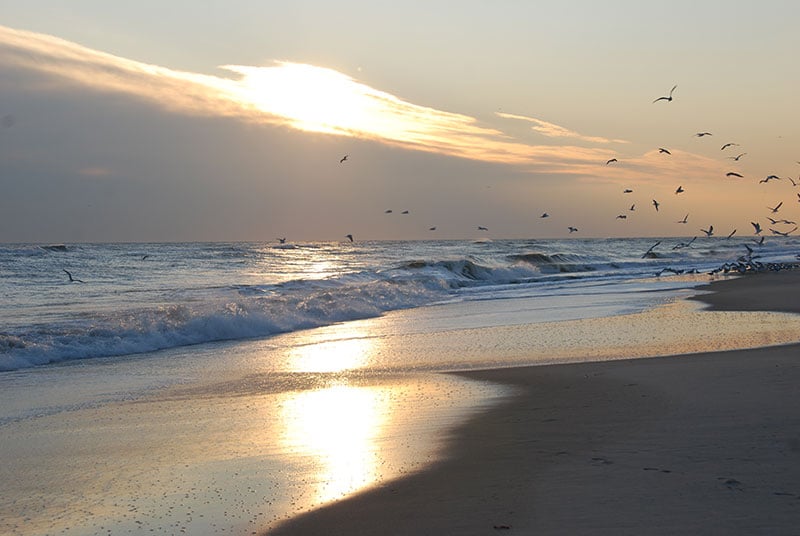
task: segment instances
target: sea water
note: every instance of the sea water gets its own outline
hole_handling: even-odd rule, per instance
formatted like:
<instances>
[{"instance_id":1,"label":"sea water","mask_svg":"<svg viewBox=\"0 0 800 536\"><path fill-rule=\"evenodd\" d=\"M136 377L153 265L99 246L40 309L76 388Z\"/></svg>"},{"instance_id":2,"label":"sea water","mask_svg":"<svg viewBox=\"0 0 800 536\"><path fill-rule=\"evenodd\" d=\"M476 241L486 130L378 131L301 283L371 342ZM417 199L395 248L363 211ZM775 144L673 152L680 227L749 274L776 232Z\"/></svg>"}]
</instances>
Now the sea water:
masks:
<instances>
[{"instance_id":1,"label":"sea water","mask_svg":"<svg viewBox=\"0 0 800 536\"><path fill-rule=\"evenodd\" d=\"M790 236L758 245L748 238L695 240L688 248L684 239L549 240L315 243L69 244L0 246L0 448L0 530L12 534L213 533L252 534L284 518L415 471L436 460L445 431L483 405L501 402L509 390L436 373L463 369L689 352L723 326L761 325L743 341L740 326L720 336L733 347L785 342L800 333L796 318L768 314L755 323L732 312L723 320L690 310L678 298L690 295L721 265L745 257L776 263L795 261L800 241Z\"/></svg>"}]
</instances>

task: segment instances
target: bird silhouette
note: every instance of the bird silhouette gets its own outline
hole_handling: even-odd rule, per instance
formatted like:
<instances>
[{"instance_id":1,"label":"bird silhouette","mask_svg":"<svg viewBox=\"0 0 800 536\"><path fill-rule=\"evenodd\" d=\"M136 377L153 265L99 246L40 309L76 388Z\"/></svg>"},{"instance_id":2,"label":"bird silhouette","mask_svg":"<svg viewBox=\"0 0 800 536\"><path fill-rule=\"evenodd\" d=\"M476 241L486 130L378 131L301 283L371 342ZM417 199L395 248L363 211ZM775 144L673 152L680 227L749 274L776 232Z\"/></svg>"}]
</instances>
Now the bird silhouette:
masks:
<instances>
[{"instance_id":1,"label":"bird silhouette","mask_svg":"<svg viewBox=\"0 0 800 536\"><path fill-rule=\"evenodd\" d=\"M652 203L656 211L658 212L659 210L660 203L656 200L654 199L653 198Z\"/></svg>"},{"instance_id":2,"label":"bird silhouette","mask_svg":"<svg viewBox=\"0 0 800 536\"><path fill-rule=\"evenodd\" d=\"M741 157L747 154L748 153L740 153L739 155L735 156L727 157L729 158L735 160L733 161L738 161Z\"/></svg>"},{"instance_id":3,"label":"bird silhouette","mask_svg":"<svg viewBox=\"0 0 800 536\"><path fill-rule=\"evenodd\" d=\"M743 175L740 174L736 172L728 172L727 174L726 172L726 177L734 177L743 178Z\"/></svg>"},{"instance_id":4,"label":"bird silhouette","mask_svg":"<svg viewBox=\"0 0 800 536\"><path fill-rule=\"evenodd\" d=\"M729 147L733 146L737 146L740 144L734 143L725 143L721 148L721 150L724 150Z\"/></svg>"},{"instance_id":5,"label":"bird silhouette","mask_svg":"<svg viewBox=\"0 0 800 536\"><path fill-rule=\"evenodd\" d=\"M68 275L69 281L71 283L75 282L80 283L85 283L85 282L79 279L73 277L71 273L65 269L61 269Z\"/></svg>"},{"instance_id":6,"label":"bird silhouette","mask_svg":"<svg viewBox=\"0 0 800 536\"><path fill-rule=\"evenodd\" d=\"M671 152L668 150L664 148L659 148L659 154L663 153L669 155L671 155Z\"/></svg>"},{"instance_id":7,"label":"bird silhouette","mask_svg":"<svg viewBox=\"0 0 800 536\"><path fill-rule=\"evenodd\" d=\"M713 134L709 132L699 132L694 135L697 137L711 136Z\"/></svg>"},{"instance_id":8,"label":"bird silhouette","mask_svg":"<svg viewBox=\"0 0 800 536\"><path fill-rule=\"evenodd\" d=\"M667 101L669 102L673 100L673 93L677 87L677 85L674 85L670 91L668 96L663 96L658 98L653 101L653 103L663 100Z\"/></svg>"},{"instance_id":9,"label":"bird silhouette","mask_svg":"<svg viewBox=\"0 0 800 536\"><path fill-rule=\"evenodd\" d=\"M774 207L766 207L771 210L772 213L777 213L778 211L781 207L783 203L784 202L780 202Z\"/></svg>"},{"instance_id":10,"label":"bird silhouette","mask_svg":"<svg viewBox=\"0 0 800 536\"><path fill-rule=\"evenodd\" d=\"M676 195L684 192L685 190L681 187L683 186L679 186L676 190L675 193Z\"/></svg>"},{"instance_id":11,"label":"bird silhouette","mask_svg":"<svg viewBox=\"0 0 800 536\"><path fill-rule=\"evenodd\" d=\"M702 232L706 234L706 237L710 237L713 236L713 225L711 225L710 224L709 229L700 229Z\"/></svg>"},{"instance_id":12,"label":"bird silhouette","mask_svg":"<svg viewBox=\"0 0 800 536\"><path fill-rule=\"evenodd\" d=\"M607 159L606 165L608 165L612 163L618 162L617 158L612 158L608 160Z\"/></svg>"},{"instance_id":13,"label":"bird silhouette","mask_svg":"<svg viewBox=\"0 0 800 536\"><path fill-rule=\"evenodd\" d=\"M686 224L688 223L688 218L689 214L687 213L682 220L681 220L675 223Z\"/></svg>"},{"instance_id":14,"label":"bird silhouette","mask_svg":"<svg viewBox=\"0 0 800 536\"><path fill-rule=\"evenodd\" d=\"M339 161L340 164L343 163L348 160L349 155L344 155Z\"/></svg>"},{"instance_id":15,"label":"bird silhouette","mask_svg":"<svg viewBox=\"0 0 800 536\"><path fill-rule=\"evenodd\" d=\"M751 222L751 224L754 228L755 233L753 234L759 235L762 231L762 227L761 229L760 223L756 222Z\"/></svg>"},{"instance_id":16,"label":"bird silhouette","mask_svg":"<svg viewBox=\"0 0 800 536\"><path fill-rule=\"evenodd\" d=\"M354 239L352 234L348 234L346 235L345 235L349 240L351 243L354 242Z\"/></svg>"},{"instance_id":17,"label":"bird silhouette","mask_svg":"<svg viewBox=\"0 0 800 536\"><path fill-rule=\"evenodd\" d=\"M570 226L568 228L569 233L577 232L578 230L578 228Z\"/></svg>"}]
</instances>

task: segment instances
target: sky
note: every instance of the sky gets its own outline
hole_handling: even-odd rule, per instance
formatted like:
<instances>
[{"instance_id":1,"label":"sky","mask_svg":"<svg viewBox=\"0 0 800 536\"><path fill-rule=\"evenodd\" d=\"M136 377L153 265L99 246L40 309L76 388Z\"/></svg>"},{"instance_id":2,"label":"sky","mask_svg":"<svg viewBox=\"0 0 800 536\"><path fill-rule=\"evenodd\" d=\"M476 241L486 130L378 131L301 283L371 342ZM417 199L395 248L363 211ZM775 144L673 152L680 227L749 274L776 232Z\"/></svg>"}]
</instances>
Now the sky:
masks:
<instances>
[{"instance_id":1,"label":"sky","mask_svg":"<svg viewBox=\"0 0 800 536\"><path fill-rule=\"evenodd\" d=\"M119 3L96 0L0 0L0 242L87 242L339 240L352 233L358 240L676 236L700 236L713 225L714 236L754 235L753 223L790 233L800 213L800 143L800 108L797 104L800 3L788 0L739 3L704 0L659 2L625 0L406 2L319 1L267 2L262 0L188 1Z\"/></svg>"}]
</instances>

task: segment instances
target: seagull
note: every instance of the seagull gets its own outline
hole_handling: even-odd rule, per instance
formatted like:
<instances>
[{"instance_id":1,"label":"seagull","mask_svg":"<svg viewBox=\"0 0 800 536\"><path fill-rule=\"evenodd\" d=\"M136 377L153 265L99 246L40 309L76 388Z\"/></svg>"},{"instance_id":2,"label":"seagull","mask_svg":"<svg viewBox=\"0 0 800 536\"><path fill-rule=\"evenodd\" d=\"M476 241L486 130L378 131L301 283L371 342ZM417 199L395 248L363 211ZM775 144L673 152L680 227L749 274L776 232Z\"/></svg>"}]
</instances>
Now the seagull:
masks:
<instances>
[{"instance_id":1,"label":"seagull","mask_svg":"<svg viewBox=\"0 0 800 536\"><path fill-rule=\"evenodd\" d=\"M617 216L616 215L616 219L627 219L627 215L621 214Z\"/></svg>"},{"instance_id":2,"label":"seagull","mask_svg":"<svg viewBox=\"0 0 800 536\"><path fill-rule=\"evenodd\" d=\"M683 186L679 186L676 190L675 193L676 195L684 192L685 190L681 187Z\"/></svg>"},{"instance_id":3,"label":"seagull","mask_svg":"<svg viewBox=\"0 0 800 536\"><path fill-rule=\"evenodd\" d=\"M762 227L761 229L760 223L756 222L751 222L751 224L754 228L755 233L753 234L759 235L762 231Z\"/></svg>"},{"instance_id":4,"label":"seagull","mask_svg":"<svg viewBox=\"0 0 800 536\"><path fill-rule=\"evenodd\" d=\"M81 283L85 283L85 282L79 279L73 278L72 274L68 271L66 269L62 269L68 276L70 284L71 283L76 282Z\"/></svg>"},{"instance_id":5,"label":"seagull","mask_svg":"<svg viewBox=\"0 0 800 536\"><path fill-rule=\"evenodd\" d=\"M671 155L671 152L668 150L664 148L659 148L659 154L663 153L669 155Z\"/></svg>"},{"instance_id":6,"label":"seagull","mask_svg":"<svg viewBox=\"0 0 800 536\"><path fill-rule=\"evenodd\" d=\"M697 238L695 235L689 242L683 242L676 244L673 248L673 250L681 249L683 248L687 248L691 246Z\"/></svg>"},{"instance_id":7,"label":"seagull","mask_svg":"<svg viewBox=\"0 0 800 536\"><path fill-rule=\"evenodd\" d=\"M699 229L706 234L706 237L710 237L713 236L713 225L710 225L708 230L704 229Z\"/></svg>"},{"instance_id":8,"label":"seagull","mask_svg":"<svg viewBox=\"0 0 800 536\"><path fill-rule=\"evenodd\" d=\"M345 235L349 240L351 243L354 242L354 239L352 234L348 234L346 235Z\"/></svg>"},{"instance_id":9,"label":"seagull","mask_svg":"<svg viewBox=\"0 0 800 536\"><path fill-rule=\"evenodd\" d=\"M387 209L386 211L385 209L385 214L389 214L393 212L393 210L391 209Z\"/></svg>"},{"instance_id":10,"label":"seagull","mask_svg":"<svg viewBox=\"0 0 800 536\"><path fill-rule=\"evenodd\" d=\"M787 177L792 184L793 187L797 187L798 185L795 181L795 180L790 177Z\"/></svg>"},{"instance_id":11,"label":"seagull","mask_svg":"<svg viewBox=\"0 0 800 536\"><path fill-rule=\"evenodd\" d=\"M407 215L408 213L409 215L409 210L404 210L401 214Z\"/></svg>"},{"instance_id":12,"label":"seagull","mask_svg":"<svg viewBox=\"0 0 800 536\"><path fill-rule=\"evenodd\" d=\"M435 227L431 227L427 230L432 231L434 231L438 228L434 226Z\"/></svg>"},{"instance_id":13,"label":"seagull","mask_svg":"<svg viewBox=\"0 0 800 536\"><path fill-rule=\"evenodd\" d=\"M615 158L610 158L606 163L606 165L608 165L615 162L617 162L619 161Z\"/></svg>"},{"instance_id":14,"label":"seagull","mask_svg":"<svg viewBox=\"0 0 800 536\"><path fill-rule=\"evenodd\" d=\"M711 136L713 134L709 132L699 132L694 135L697 137Z\"/></svg>"},{"instance_id":15,"label":"seagull","mask_svg":"<svg viewBox=\"0 0 800 536\"><path fill-rule=\"evenodd\" d=\"M657 241L654 245L649 248L643 255L642 258L654 257L656 256L653 252L654 249L659 245L660 245L661 241Z\"/></svg>"},{"instance_id":16,"label":"seagull","mask_svg":"<svg viewBox=\"0 0 800 536\"><path fill-rule=\"evenodd\" d=\"M762 236L761 237L758 241L754 241L756 244L760 246L764 244L765 238L766 237Z\"/></svg>"},{"instance_id":17,"label":"seagull","mask_svg":"<svg viewBox=\"0 0 800 536\"><path fill-rule=\"evenodd\" d=\"M740 174L736 172L728 172L727 174L726 172L726 177L734 177L743 178L743 175Z\"/></svg>"},{"instance_id":18,"label":"seagull","mask_svg":"<svg viewBox=\"0 0 800 536\"><path fill-rule=\"evenodd\" d=\"M286 238L277 238L277 240L278 240L280 244L285 244L286 242Z\"/></svg>"},{"instance_id":19,"label":"seagull","mask_svg":"<svg viewBox=\"0 0 800 536\"><path fill-rule=\"evenodd\" d=\"M725 143L721 148L721 150L724 150L729 147L733 146L737 146L740 144L734 143Z\"/></svg>"},{"instance_id":20,"label":"seagull","mask_svg":"<svg viewBox=\"0 0 800 536\"><path fill-rule=\"evenodd\" d=\"M578 230L577 228L570 226L568 227L569 233L577 232Z\"/></svg>"},{"instance_id":21,"label":"seagull","mask_svg":"<svg viewBox=\"0 0 800 536\"><path fill-rule=\"evenodd\" d=\"M673 86L669 93L669 96L663 96L658 98L653 101L653 103L663 100L668 101L668 102L673 100L672 94L677 87L677 85L676 85L674 86Z\"/></svg>"},{"instance_id":22,"label":"seagull","mask_svg":"<svg viewBox=\"0 0 800 536\"><path fill-rule=\"evenodd\" d=\"M629 207L629 211L635 211L635 204L632 204L630 208Z\"/></svg>"},{"instance_id":23,"label":"seagull","mask_svg":"<svg viewBox=\"0 0 800 536\"><path fill-rule=\"evenodd\" d=\"M727 235L726 239L728 239L732 238L737 231L737 229L735 229L728 235Z\"/></svg>"},{"instance_id":24,"label":"seagull","mask_svg":"<svg viewBox=\"0 0 800 536\"><path fill-rule=\"evenodd\" d=\"M769 175L763 179L758 182L761 183L767 183L771 180L780 180L780 176L779 178L778 176L773 174L774 175Z\"/></svg>"},{"instance_id":25,"label":"seagull","mask_svg":"<svg viewBox=\"0 0 800 536\"><path fill-rule=\"evenodd\" d=\"M658 213L659 209L660 204L656 201L658 200L653 199L652 202L653 206L654 206L656 211L657 211Z\"/></svg>"},{"instance_id":26,"label":"seagull","mask_svg":"<svg viewBox=\"0 0 800 536\"><path fill-rule=\"evenodd\" d=\"M633 190L631 189L626 189L622 192L625 194L628 194L633 193Z\"/></svg>"},{"instance_id":27,"label":"seagull","mask_svg":"<svg viewBox=\"0 0 800 536\"><path fill-rule=\"evenodd\" d=\"M343 163L348 160L349 155L344 155L340 160L339 162L340 164Z\"/></svg>"},{"instance_id":28,"label":"seagull","mask_svg":"<svg viewBox=\"0 0 800 536\"><path fill-rule=\"evenodd\" d=\"M478 226L477 229L481 231L488 231L488 228L482 226Z\"/></svg>"},{"instance_id":29,"label":"seagull","mask_svg":"<svg viewBox=\"0 0 800 536\"><path fill-rule=\"evenodd\" d=\"M542 218L548 218L549 216L550 215L546 212L544 213L539 217Z\"/></svg>"},{"instance_id":30,"label":"seagull","mask_svg":"<svg viewBox=\"0 0 800 536\"><path fill-rule=\"evenodd\" d=\"M689 216L688 212L683 219L675 223L685 224L688 223L688 214Z\"/></svg>"},{"instance_id":31,"label":"seagull","mask_svg":"<svg viewBox=\"0 0 800 536\"><path fill-rule=\"evenodd\" d=\"M766 207L769 208L772 212L773 213L777 213L783 203L781 201L779 204L774 207Z\"/></svg>"},{"instance_id":32,"label":"seagull","mask_svg":"<svg viewBox=\"0 0 800 536\"><path fill-rule=\"evenodd\" d=\"M740 153L740 154L734 157L727 157L736 161L737 161L743 156L747 154L748 153Z\"/></svg>"},{"instance_id":33,"label":"seagull","mask_svg":"<svg viewBox=\"0 0 800 536\"><path fill-rule=\"evenodd\" d=\"M773 226L779 223L779 221L771 218L769 217L767 217L767 218Z\"/></svg>"},{"instance_id":34,"label":"seagull","mask_svg":"<svg viewBox=\"0 0 800 536\"><path fill-rule=\"evenodd\" d=\"M782 236L787 237L793 232L797 230L798 228L796 227L791 230L786 232L783 232L770 228L770 230L773 234Z\"/></svg>"}]
</instances>

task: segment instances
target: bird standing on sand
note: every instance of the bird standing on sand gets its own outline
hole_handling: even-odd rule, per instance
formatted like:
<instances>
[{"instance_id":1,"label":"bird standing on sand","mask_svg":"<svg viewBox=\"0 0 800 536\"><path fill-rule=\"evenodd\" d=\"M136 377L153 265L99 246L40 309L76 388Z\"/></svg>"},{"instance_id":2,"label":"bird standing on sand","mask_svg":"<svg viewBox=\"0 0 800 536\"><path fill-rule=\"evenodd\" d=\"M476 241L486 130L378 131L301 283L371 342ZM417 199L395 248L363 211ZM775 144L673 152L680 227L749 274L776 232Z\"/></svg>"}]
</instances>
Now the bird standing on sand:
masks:
<instances>
[{"instance_id":1,"label":"bird standing on sand","mask_svg":"<svg viewBox=\"0 0 800 536\"><path fill-rule=\"evenodd\" d=\"M677 87L677 85L674 85L670 91L668 96L663 96L658 98L653 101L653 103L663 100L670 102L673 100L673 96L672 96L674 91Z\"/></svg>"},{"instance_id":2,"label":"bird standing on sand","mask_svg":"<svg viewBox=\"0 0 800 536\"><path fill-rule=\"evenodd\" d=\"M69 281L71 283L75 282L80 283L85 283L85 282L79 279L74 278L70 272L65 269L61 269L68 275Z\"/></svg>"}]
</instances>

